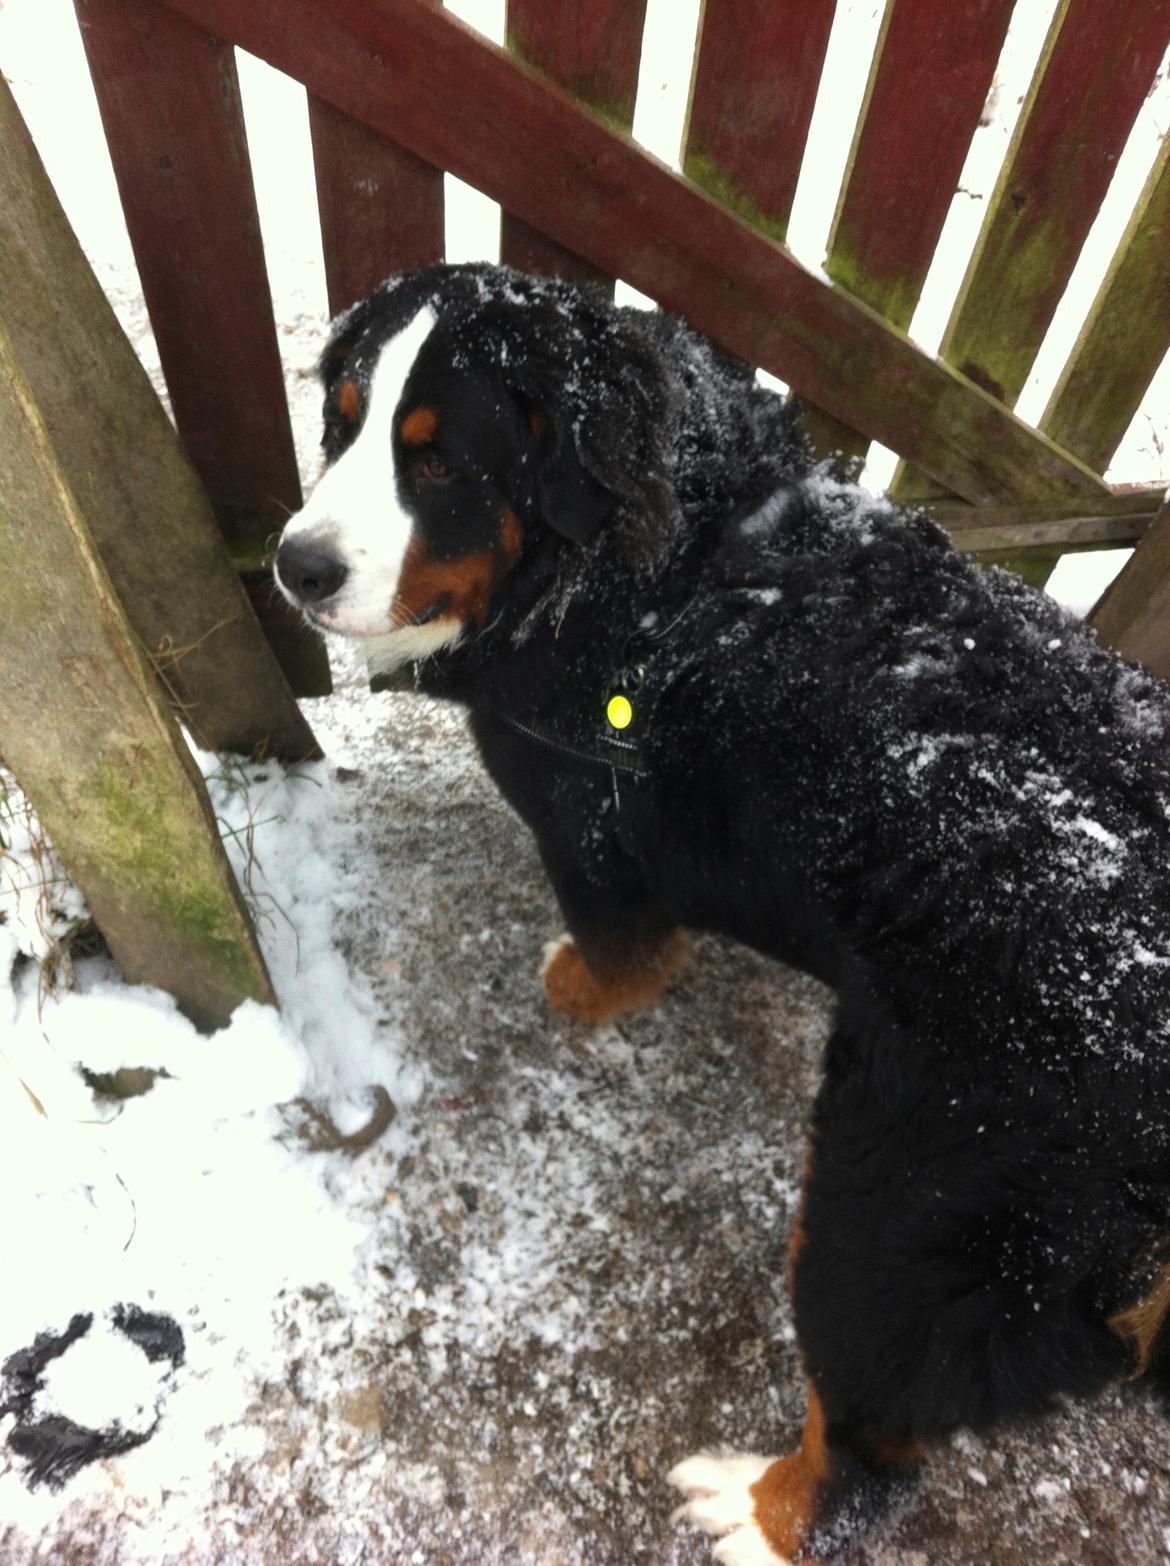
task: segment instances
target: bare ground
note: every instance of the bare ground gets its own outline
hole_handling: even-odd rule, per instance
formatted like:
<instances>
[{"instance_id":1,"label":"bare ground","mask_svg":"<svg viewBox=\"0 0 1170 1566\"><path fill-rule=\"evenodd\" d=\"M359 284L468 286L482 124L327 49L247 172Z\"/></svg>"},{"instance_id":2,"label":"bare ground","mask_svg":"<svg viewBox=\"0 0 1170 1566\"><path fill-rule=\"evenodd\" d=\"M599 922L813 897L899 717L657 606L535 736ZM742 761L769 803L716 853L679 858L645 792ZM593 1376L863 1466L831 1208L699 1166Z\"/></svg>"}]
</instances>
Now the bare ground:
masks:
<instances>
[{"instance_id":1,"label":"bare ground","mask_svg":"<svg viewBox=\"0 0 1170 1566\"><path fill-rule=\"evenodd\" d=\"M784 1252L803 1160L803 1133L827 1026L829 995L812 981L720 941L702 940L693 965L658 1009L593 1032L552 1015L535 978L542 943L560 929L533 847L478 768L456 716L411 696L386 697L378 761L352 786L385 887L385 907L356 914L342 936L351 959L373 976L386 1013L437 1083L420 1107L412 1151L394 1164L376 1149L362 1155L381 1200L386 1244L364 1337L337 1320L335 1373L323 1391L315 1366L267 1389L256 1411L266 1449L249 1473L237 1473L242 1540L223 1560L561 1566L695 1566L710 1560L710 1542L673 1524L665 1472L681 1457L708 1445L783 1452L799 1438L804 1391L784 1288ZM932 1456L914 1498L847 1558L851 1566L1027 1566L1040 1561L1106 1566L1170 1559L1170 1463L1165 1420L1145 1392L1124 1387L1100 1401L984 1443L966 1435ZM306 1297L289 1308L318 1345L337 1302Z\"/></svg>"}]
</instances>

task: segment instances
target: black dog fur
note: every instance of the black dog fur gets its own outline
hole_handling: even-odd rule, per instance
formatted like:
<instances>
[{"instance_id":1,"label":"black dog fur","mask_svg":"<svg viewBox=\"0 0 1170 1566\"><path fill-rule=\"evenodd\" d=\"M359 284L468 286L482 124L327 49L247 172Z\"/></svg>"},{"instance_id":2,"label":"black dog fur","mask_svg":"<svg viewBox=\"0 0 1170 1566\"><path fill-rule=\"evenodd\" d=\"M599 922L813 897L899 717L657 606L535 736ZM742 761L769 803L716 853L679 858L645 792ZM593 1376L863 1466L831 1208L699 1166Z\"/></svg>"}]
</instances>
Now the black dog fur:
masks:
<instances>
[{"instance_id":1,"label":"black dog fur","mask_svg":"<svg viewBox=\"0 0 1170 1566\"><path fill-rule=\"evenodd\" d=\"M398 492L436 558L458 565L460 519L510 506L524 530L520 556L494 587L486 619L416 670L422 689L464 703L486 768L535 838L580 958L606 991L657 966L677 929L720 931L827 980L839 998L816 1106L793 1290L799 1341L823 1415L831 1476L797 1531L823 1546L856 1502L869 1512L917 1455L917 1443L1040 1413L1060 1394L1088 1395L1135 1364L1122 1319L1166 1264L1170 1231L1170 695L1160 683L1121 662L1050 601L1001 571L978 572L932 523L812 469L783 402L677 322L494 268L436 268L394 279L340 322L322 364L331 455L352 439L336 414L338 385L367 378L381 348L427 302L439 319L402 402L438 409L437 449L480 497L437 514L398 461ZM635 723L619 735L605 721L612 692L630 695ZM1146 1318L1141 1351L1158 1372L1160 1337Z\"/></svg>"}]
</instances>

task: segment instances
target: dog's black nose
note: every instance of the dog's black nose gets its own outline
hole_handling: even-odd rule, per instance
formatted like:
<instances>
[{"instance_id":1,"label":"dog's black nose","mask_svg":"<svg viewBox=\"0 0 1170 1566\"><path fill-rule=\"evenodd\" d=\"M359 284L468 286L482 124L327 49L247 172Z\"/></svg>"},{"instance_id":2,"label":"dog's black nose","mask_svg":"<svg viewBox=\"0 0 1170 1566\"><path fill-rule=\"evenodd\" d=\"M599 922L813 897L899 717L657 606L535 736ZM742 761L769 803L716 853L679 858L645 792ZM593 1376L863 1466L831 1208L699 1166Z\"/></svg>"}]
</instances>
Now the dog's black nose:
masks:
<instances>
[{"instance_id":1,"label":"dog's black nose","mask_svg":"<svg viewBox=\"0 0 1170 1566\"><path fill-rule=\"evenodd\" d=\"M346 565L334 555L296 540L285 540L279 547L276 558L276 569L280 580L290 594L302 602L309 604L318 604L333 596L341 587L348 573Z\"/></svg>"}]
</instances>

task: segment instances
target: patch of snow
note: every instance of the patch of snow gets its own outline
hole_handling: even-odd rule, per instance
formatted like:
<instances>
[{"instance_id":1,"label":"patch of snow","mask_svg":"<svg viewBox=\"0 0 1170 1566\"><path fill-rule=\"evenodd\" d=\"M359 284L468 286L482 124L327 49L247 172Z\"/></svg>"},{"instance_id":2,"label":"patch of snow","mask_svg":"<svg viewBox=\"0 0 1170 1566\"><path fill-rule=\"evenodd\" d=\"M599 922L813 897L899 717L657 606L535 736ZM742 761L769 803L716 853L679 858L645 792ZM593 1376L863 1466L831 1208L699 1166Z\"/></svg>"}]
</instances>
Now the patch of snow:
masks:
<instances>
[{"instance_id":1,"label":"patch of snow","mask_svg":"<svg viewBox=\"0 0 1170 1566\"><path fill-rule=\"evenodd\" d=\"M357 1205L350 1211L329 1191L326 1166L288 1138L280 1105L304 1097L338 1110L374 1085L386 1088L404 1118L422 1090L421 1072L405 1065L394 1030L380 1025L370 990L335 948L337 920L364 892L362 859L342 783L324 762L289 773L200 758L229 853L252 900L283 1013L247 1001L218 1034L202 1039L163 993L124 984L102 959L80 962L75 990L42 995L35 961L80 913L80 903L41 844L35 818L10 780L0 879L0 930L4 939L0 1008L8 1018L0 1077L0 1178L8 1195L0 1211L0 1250L21 1280L0 1296L0 1362L84 1310L101 1322L119 1301L170 1314L185 1331L187 1354L155 1438L118 1461L122 1482L142 1494L164 1488L197 1501L216 1469L255 1442L244 1416L264 1376L278 1373L286 1355L276 1304L286 1290L310 1284L351 1289L358 1249L369 1234ZM159 1372L123 1334L98 1327L46 1369L34 1412L60 1411L81 1424L138 1430L155 1419ZM26 1489L15 1465L0 1473L0 1516L35 1533L60 1509L55 1499ZM95 1097L77 1068L99 1076L130 1066L160 1073L148 1093L119 1103ZM70 1498L100 1493L107 1478L93 1468L69 1485ZM47 874L52 896L36 891Z\"/></svg>"},{"instance_id":2,"label":"patch of snow","mask_svg":"<svg viewBox=\"0 0 1170 1566\"><path fill-rule=\"evenodd\" d=\"M107 1322L95 1323L86 1334L65 1353L49 1362L34 1406L37 1416L59 1414L82 1426L95 1430L116 1424L129 1431L144 1432L158 1419L162 1382L171 1365L152 1363L137 1345Z\"/></svg>"}]
</instances>

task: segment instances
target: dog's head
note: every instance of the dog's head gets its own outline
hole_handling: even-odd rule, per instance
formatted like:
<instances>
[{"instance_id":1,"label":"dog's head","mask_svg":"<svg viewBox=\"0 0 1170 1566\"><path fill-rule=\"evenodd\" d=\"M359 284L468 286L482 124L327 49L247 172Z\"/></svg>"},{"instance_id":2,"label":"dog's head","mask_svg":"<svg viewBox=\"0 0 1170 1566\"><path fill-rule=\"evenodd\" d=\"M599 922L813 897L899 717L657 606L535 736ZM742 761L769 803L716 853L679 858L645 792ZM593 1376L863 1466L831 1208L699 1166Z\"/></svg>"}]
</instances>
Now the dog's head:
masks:
<instances>
[{"instance_id":1,"label":"dog's head","mask_svg":"<svg viewBox=\"0 0 1170 1566\"><path fill-rule=\"evenodd\" d=\"M276 579L284 594L320 628L376 641L376 659L381 668L423 658L472 636L492 618L497 595L525 559L537 553L590 551L610 524L619 524L623 554L649 549L669 522L673 389L660 357L628 319L601 300L565 284L533 280L493 267L442 267L397 277L338 321L319 368L325 391L325 472L308 502L284 529L276 560Z\"/></svg>"}]
</instances>

